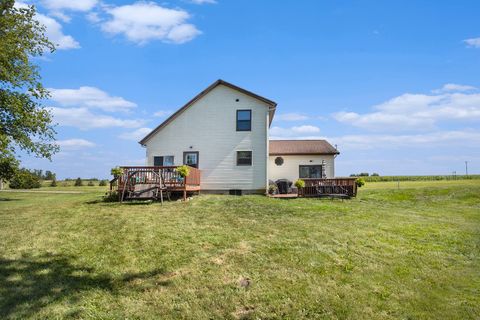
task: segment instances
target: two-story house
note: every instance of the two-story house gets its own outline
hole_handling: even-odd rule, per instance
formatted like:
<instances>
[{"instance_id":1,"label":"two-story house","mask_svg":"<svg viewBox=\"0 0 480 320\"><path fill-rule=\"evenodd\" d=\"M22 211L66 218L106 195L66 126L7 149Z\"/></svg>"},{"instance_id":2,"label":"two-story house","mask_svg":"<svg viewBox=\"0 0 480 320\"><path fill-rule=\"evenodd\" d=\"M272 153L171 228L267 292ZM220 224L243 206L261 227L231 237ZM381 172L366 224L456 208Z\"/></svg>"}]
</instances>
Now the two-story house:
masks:
<instances>
[{"instance_id":1,"label":"two-story house","mask_svg":"<svg viewBox=\"0 0 480 320\"><path fill-rule=\"evenodd\" d=\"M146 166L187 165L201 169L201 191L224 193L235 191L243 193L265 193L269 181L285 178L293 181L299 178L334 178L334 158L339 152L324 140L269 140L269 129L273 119L277 103L222 80L218 80L196 96L162 123L139 142L146 147Z\"/></svg>"}]
</instances>

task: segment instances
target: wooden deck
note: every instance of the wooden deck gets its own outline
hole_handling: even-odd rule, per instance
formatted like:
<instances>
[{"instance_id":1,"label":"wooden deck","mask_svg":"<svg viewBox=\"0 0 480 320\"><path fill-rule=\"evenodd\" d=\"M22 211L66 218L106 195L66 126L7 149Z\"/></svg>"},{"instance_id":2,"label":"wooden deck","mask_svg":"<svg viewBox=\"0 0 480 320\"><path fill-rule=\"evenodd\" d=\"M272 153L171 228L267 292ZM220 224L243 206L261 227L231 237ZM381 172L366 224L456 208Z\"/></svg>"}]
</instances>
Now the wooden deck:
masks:
<instances>
[{"instance_id":1,"label":"wooden deck","mask_svg":"<svg viewBox=\"0 0 480 320\"><path fill-rule=\"evenodd\" d=\"M118 178L111 181L110 186L110 191L117 191L121 200L126 199L124 195L132 195L140 189L149 190L160 190L168 195L172 192L182 192L185 200L188 192L199 192L200 188L201 170L189 166L190 172L188 176L184 178L179 175L175 166L129 166L120 168L124 171ZM146 191L145 198L149 195Z\"/></svg>"},{"instance_id":2,"label":"wooden deck","mask_svg":"<svg viewBox=\"0 0 480 320\"><path fill-rule=\"evenodd\" d=\"M357 191L356 178L349 178L341 178L319 179L303 179L305 182L305 187L299 190L299 195L306 197L343 197L345 198L356 197Z\"/></svg>"}]
</instances>

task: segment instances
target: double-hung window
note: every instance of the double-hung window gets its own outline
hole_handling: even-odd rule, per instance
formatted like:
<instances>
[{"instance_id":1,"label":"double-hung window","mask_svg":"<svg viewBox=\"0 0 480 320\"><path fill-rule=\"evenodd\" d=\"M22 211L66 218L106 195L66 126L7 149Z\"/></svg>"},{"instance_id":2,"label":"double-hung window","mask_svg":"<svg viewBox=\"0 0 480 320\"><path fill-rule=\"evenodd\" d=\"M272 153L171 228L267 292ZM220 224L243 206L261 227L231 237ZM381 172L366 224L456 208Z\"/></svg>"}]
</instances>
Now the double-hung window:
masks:
<instances>
[{"instance_id":1,"label":"double-hung window","mask_svg":"<svg viewBox=\"0 0 480 320\"><path fill-rule=\"evenodd\" d=\"M251 131L251 127L252 111L250 110L237 110L236 119L236 131Z\"/></svg>"}]
</instances>

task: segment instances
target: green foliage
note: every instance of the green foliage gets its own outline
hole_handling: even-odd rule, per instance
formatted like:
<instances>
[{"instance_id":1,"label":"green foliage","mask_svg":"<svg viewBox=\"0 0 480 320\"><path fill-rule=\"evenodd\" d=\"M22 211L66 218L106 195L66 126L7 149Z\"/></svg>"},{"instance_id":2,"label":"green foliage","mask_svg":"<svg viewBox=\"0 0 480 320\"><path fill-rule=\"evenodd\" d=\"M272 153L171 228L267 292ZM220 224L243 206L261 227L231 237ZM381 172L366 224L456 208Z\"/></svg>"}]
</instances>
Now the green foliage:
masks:
<instances>
[{"instance_id":1,"label":"green foliage","mask_svg":"<svg viewBox=\"0 0 480 320\"><path fill-rule=\"evenodd\" d=\"M373 176L373 174L369 177L364 177L366 182L382 182L405 181L430 181L451 180L471 180L480 179L480 175L441 175L419 176Z\"/></svg>"},{"instance_id":2,"label":"green foliage","mask_svg":"<svg viewBox=\"0 0 480 320\"><path fill-rule=\"evenodd\" d=\"M118 192L114 191L115 192L109 192L105 193L105 194L102 199L105 202L118 202L119 200L119 196Z\"/></svg>"},{"instance_id":3,"label":"green foliage","mask_svg":"<svg viewBox=\"0 0 480 320\"><path fill-rule=\"evenodd\" d=\"M357 180L356 178L356 183L357 187L361 187L365 185L365 183L366 183L364 178L358 178Z\"/></svg>"},{"instance_id":4,"label":"green foliage","mask_svg":"<svg viewBox=\"0 0 480 320\"><path fill-rule=\"evenodd\" d=\"M94 182L91 180L90 179L87 185L88 186L95 186Z\"/></svg>"},{"instance_id":5,"label":"green foliage","mask_svg":"<svg viewBox=\"0 0 480 320\"><path fill-rule=\"evenodd\" d=\"M74 186L83 186L83 182L81 178L79 176L75 181Z\"/></svg>"},{"instance_id":6,"label":"green foliage","mask_svg":"<svg viewBox=\"0 0 480 320\"><path fill-rule=\"evenodd\" d=\"M188 176L190 172L190 168L187 165L177 166L176 170L180 176L184 178Z\"/></svg>"},{"instance_id":7,"label":"green foliage","mask_svg":"<svg viewBox=\"0 0 480 320\"><path fill-rule=\"evenodd\" d=\"M373 177L377 177L380 175L377 173L372 173L371 176Z\"/></svg>"},{"instance_id":8,"label":"green foliage","mask_svg":"<svg viewBox=\"0 0 480 320\"><path fill-rule=\"evenodd\" d=\"M299 180L296 180L294 185L299 189L304 188L305 186L305 181L301 179L297 179Z\"/></svg>"},{"instance_id":9,"label":"green foliage","mask_svg":"<svg viewBox=\"0 0 480 320\"><path fill-rule=\"evenodd\" d=\"M99 182L99 186L107 186L107 180L102 180Z\"/></svg>"},{"instance_id":10,"label":"green foliage","mask_svg":"<svg viewBox=\"0 0 480 320\"><path fill-rule=\"evenodd\" d=\"M115 167L111 169L111 175L115 177L115 178L121 176L123 173L123 169L119 167Z\"/></svg>"},{"instance_id":11,"label":"green foliage","mask_svg":"<svg viewBox=\"0 0 480 320\"><path fill-rule=\"evenodd\" d=\"M57 181L55 177L54 177L51 182L50 185L50 187L57 187Z\"/></svg>"},{"instance_id":12,"label":"green foliage","mask_svg":"<svg viewBox=\"0 0 480 320\"><path fill-rule=\"evenodd\" d=\"M269 183L268 189L268 193L271 194L275 194L278 190L278 188L276 184L272 183L270 185Z\"/></svg>"},{"instance_id":13,"label":"green foliage","mask_svg":"<svg viewBox=\"0 0 480 320\"><path fill-rule=\"evenodd\" d=\"M41 183L39 177L29 170L25 169L21 169L17 171L16 172L13 178L11 179L9 184L10 188L15 189L26 189L39 188L41 187Z\"/></svg>"},{"instance_id":14,"label":"green foliage","mask_svg":"<svg viewBox=\"0 0 480 320\"><path fill-rule=\"evenodd\" d=\"M45 28L35 18L35 10L33 6L22 8L14 7L14 0L1 0L0 5L0 155L1 163L0 178L10 179L14 171L18 169L18 163L15 159L16 148L40 157L50 158L59 148L53 143L55 132L52 125L52 116L48 109L42 105L42 101L48 98L48 91L42 86L38 67L32 63L32 59L43 54L47 51L53 51L54 47L45 35Z\"/></svg>"}]
</instances>

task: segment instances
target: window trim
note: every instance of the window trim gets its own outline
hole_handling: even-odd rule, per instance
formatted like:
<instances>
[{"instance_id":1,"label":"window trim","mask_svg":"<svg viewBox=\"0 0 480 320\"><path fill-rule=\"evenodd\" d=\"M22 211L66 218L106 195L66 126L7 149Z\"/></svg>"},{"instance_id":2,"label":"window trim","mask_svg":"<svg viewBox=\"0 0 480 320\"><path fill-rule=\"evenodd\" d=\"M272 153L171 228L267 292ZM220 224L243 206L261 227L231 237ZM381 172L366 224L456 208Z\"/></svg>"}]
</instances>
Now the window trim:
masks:
<instances>
[{"instance_id":1,"label":"window trim","mask_svg":"<svg viewBox=\"0 0 480 320\"><path fill-rule=\"evenodd\" d=\"M321 164L316 164L314 165L299 165L299 179L321 179L321 177L319 178L313 178L309 177L305 178L306 177L301 177L301 168L304 167L320 167L320 175L322 175L323 169L323 165Z\"/></svg>"},{"instance_id":2,"label":"window trim","mask_svg":"<svg viewBox=\"0 0 480 320\"><path fill-rule=\"evenodd\" d=\"M237 150L236 153L236 166L253 166L253 151L251 150ZM249 152L250 154L250 164L239 164L239 153L241 152Z\"/></svg>"},{"instance_id":3,"label":"window trim","mask_svg":"<svg viewBox=\"0 0 480 320\"><path fill-rule=\"evenodd\" d=\"M185 165L189 165L187 164L186 163L186 155L189 154L196 154L197 158L196 168L198 169L199 167L199 152L197 151L184 151L183 154L183 164Z\"/></svg>"},{"instance_id":4,"label":"window trim","mask_svg":"<svg viewBox=\"0 0 480 320\"><path fill-rule=\"evenodd\" d=\"M236 112L236 131L239 132L252 131L252 109L237 109ZM243 112L241 111L248 111L250 114L250 119L248 120L238 120L239 112ZM239 121L249 121L249 126L248 130L246 129L240 129L238 123L239 125Z\"/></svg>"}]
</instances>

